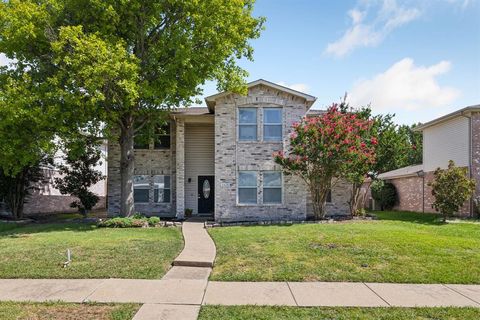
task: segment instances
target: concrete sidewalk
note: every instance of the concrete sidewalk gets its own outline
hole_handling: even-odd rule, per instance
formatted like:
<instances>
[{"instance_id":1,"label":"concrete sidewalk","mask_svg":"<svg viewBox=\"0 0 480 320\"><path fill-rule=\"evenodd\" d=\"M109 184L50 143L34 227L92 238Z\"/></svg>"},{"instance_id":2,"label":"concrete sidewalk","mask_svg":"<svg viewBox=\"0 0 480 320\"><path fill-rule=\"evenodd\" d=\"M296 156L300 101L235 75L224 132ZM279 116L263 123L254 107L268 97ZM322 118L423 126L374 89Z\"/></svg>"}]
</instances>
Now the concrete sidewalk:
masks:
<instances>
[{"instance_id":1,"label":"concrete sidewalk","mask_svg":"<svg viewBox=\"0 0 480 320\"><path fill-rule=\"evenodd\" d=\"M120 279L89 280L35 279L14 279L0 280L0 301L37 301L94 302L105 303L112 302L123 303L129 302L159 305L274 305L297 306L332 306L387 307L391 306L412 307L428 306L433 307L459 306L480 307L480 285L407 284L375 283L306 282L208 282L204 271L190 270L191 279L175 279L175 274L169 278L160 280Z\"/></svg>"}]
</instances>

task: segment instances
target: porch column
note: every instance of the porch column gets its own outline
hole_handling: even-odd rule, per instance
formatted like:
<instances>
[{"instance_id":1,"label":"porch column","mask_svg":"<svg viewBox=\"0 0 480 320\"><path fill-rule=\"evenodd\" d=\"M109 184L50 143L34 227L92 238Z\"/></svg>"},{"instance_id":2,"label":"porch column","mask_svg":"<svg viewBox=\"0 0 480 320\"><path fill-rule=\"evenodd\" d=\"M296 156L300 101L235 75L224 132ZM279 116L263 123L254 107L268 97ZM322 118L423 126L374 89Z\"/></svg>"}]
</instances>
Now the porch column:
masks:
<instances>
[{"instance_id":1,"label":"porch column","mask_svg":"<svg viewBox=\"0 0 480 320\"><path fill-rule=\"evenodd\" d=\"M185 144L185 125L183 119L177 119L176 124L176 188L176 217L180 219L184 218L185 202L185 152L184 148Z\"/></svg>"}]
</instances>

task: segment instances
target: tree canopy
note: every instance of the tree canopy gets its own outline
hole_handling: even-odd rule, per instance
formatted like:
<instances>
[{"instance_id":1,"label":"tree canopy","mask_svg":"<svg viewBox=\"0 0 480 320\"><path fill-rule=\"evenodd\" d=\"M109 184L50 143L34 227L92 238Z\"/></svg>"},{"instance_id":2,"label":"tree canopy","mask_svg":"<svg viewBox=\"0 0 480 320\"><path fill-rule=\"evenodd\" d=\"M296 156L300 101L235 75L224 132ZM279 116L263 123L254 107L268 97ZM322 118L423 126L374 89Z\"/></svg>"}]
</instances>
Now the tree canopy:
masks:
<instances>
[{"instance_id":1,"label":"tree canopy","mask_svg":"<svg viewBox=\"0 0 480 320\"><path fill-rule=\"evenodd\" d=\"M121 154L121 215L133 215L133 186L132 181L134 160L133 139L135 134L146 122L163 121L166 110L191 103L193 98L201 93L201 85L208 80L216 80L219 89L242 93L246 91L244 80L247 73L235 63L241 58L252 59L253 49L248 40L259 37L264 19L252 17L254 0L154 0L150 1L136 0L11 0L0 2L0 51L15 62L13 72L26 75L29 91L39 99L30 107L52 108L56 113L45 113L56 118L55 123L68 129L75 128L96 133L101 129L120 144ZM15 82L14 86L19 86L19 80L3 69L2 74Z\"/></svg>"}]
</instances>

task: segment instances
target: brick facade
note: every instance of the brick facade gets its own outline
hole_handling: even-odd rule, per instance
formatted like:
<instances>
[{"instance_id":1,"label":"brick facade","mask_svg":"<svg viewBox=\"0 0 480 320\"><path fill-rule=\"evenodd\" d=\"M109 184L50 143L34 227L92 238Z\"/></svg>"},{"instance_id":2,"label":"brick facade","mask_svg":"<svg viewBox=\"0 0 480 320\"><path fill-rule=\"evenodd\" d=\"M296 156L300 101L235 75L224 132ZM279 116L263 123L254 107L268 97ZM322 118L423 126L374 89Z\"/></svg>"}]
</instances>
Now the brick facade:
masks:
<instances>
[{"instance_id":1,"label":"brick facade","mask_svg":"<svg viewBox=\"0 0 480 320\"><path fill-rule=\"evenodd\" d=\"M305 101L300 98L260 85L250 89L247 97L235 95L229 95L217 101L215 112L215 181L217 188L215 199L215 220L219 221L274 220L306 220L306 189L302 180L295 176L283 176L283 203L278 205L245 205L237 204L237 179L238 171L249 170L260 172L264 171L281 170L279 166L274 163L272 155L274 151L288 148L288 139L293 123L300 120L307 112ZM262 124L263 108L269 106L283 108L283 142L263 142L263 132L260 124L258 129L258 142L237 142L237 113L238 107L249 107L258 109L258 123ZM257 189L258 204L262 204L262 189Z\"/></svg>"},{"instance_id":2,"label":"brick facade","mask_svg":"<svg viewBox=\"0 0 480 320\"><path fill-rule=\"evenodd\" d=\"M431 171L424 174L424 177L414 176L403 177L387 180L390 182L396 187L397 195L397 202L393 209L400 211L408 211L421 212L434 213L438 212L432 207L434 201L434 197L432 194L432 188L427 184L433 180L435 174ZM467 201L459 211L457 215L466 217L470 215L470 201Z\"/></svg>"},{"instance_id":3,"label":"brick facade","mask_svg":"<svg viewBox=\"0 0 480 320\"><path fill-rule=\"evenodd\" d=\"M211 126L214 131L215 154L213 159L215 166L215 221L286 220L306 220L309 205L307 198L308 192L304 183L298 176L283 175L282 204L263 204L262 171L281 171L281 167L274 163L272 155L274 151L287 150L293 123L300 121L306 114L311 104L300 95L261 84L250 86L247 97L228 93L215 99L214 119ZM171 190L172 200L171 204L152 204L152 198L149 204L136 205L135 211L150 215L161 215L183 217L185 208L185 185L187 177L185 177L185 135L189 122L194 120L200 113L182 117L172 114L171 146L170 150L135 150L135 173L144 175L165 174L171 175ZM119 146L112 142L109 146L108 193L109 215L117 215L119 211L120 186L119 163ZM237 111L239 107L257 108L258 141L252 142L237 141ZM237 173L244 170L258 172L257 205L237 204ZM278 142L263 141L263 107L273 107L282 108L282 116L283 140ZM348 214L348 206L349 186L340 182L333 191L333 202L326 207L328 212L334 214Z\"/></svg>"},{"instance_id":4,"label":"brick facade","mask_svg":"<svg viewBox=\"0 0 480 320\"><path fill-rule=\"evenodd\" d=\"M46 215L60 213L71 213L78 212L78 209L69 207L71 203L78 200L78 198L68 195L62 195L59 190L55 188L55 178L60 178L61 176L57 170L49 168L47 169L43 169L43 173L45 181L37 183L31 195L27 196L26 201L24 204L24 215L28 216L37 215ZM94 192L99 197L99 201L95 206L93 210L106 210L106 180L102 180L90 187L90 191ZM6 204L0 202L0 214L9 214Z\"/></svg>"},{"instance_id":5,"label":"brick facade","mask_svg":"<svg viewBox=\"0 0 480 320\"><path fill-rule=\"evenodd\" d=\"M149 192L149 203L139 203L135 204L135 211L146 215L165 216L175 216L176 200L176 159L176 136L175 132L176 128L174 121L171 124L171 142L170 149L166 150L143 149L139 150L135 150L135 175L146 175L150 176L157 175L170 175L171 195L170 203L154 203L153 198L153 192ZM119 215L120 209L120 146L114 141L110 141L108 148L108 212L109 216L114 216Z\"/></svg>"}]
</instances>

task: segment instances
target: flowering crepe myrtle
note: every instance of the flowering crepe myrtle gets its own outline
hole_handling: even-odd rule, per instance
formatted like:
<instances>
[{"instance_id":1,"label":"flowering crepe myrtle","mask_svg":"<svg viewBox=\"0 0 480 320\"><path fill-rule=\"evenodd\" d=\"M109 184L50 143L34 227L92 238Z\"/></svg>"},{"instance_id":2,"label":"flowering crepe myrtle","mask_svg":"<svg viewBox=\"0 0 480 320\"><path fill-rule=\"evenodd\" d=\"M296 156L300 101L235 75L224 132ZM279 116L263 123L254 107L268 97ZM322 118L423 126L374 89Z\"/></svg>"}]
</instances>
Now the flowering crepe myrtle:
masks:
<instances>
[{"instance_id":1,"label":"flowering crepe myrtle","mask_svg":"<svg viewBox=\"0 0 480 320\"><path fill-rule=\"evenodd\" d=\"M312 194L316 218L323 218L325 198L333 178L345 178L353 183L359 181L363 182L371 166L375 161L375 147L378 143L377 138L371 135L371 129L374 121L359 118L355 113L340 113L337 104L333 104L325 113L317 117L305 117L299 122L292 125L293 130L289 137L290 143L290 148L287 153L280 151L273 153L274 161L282 166L286 174L296 174L303 178L307 184Z\"/></svg>"}]
</instances>

